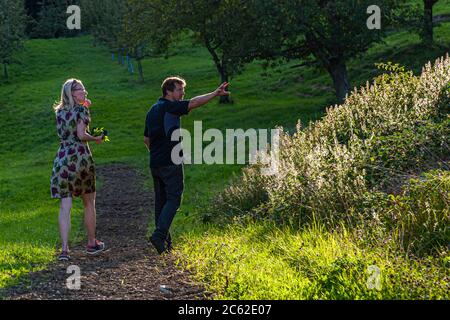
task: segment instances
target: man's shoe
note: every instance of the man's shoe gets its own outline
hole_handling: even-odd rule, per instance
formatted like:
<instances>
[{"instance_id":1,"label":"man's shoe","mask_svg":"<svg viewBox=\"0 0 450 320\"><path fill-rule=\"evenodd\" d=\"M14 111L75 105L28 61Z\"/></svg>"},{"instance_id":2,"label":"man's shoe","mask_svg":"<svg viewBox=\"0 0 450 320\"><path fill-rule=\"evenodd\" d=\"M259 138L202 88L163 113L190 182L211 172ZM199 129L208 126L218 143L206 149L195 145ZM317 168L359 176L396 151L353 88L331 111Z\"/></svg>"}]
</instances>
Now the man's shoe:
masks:
<instances>
[{"instance_id":1,"label":"man's shoe","mask_svg":"<svg viewBox=\"0 0 450 320\"><path fill-rule=\"evenodd\" d=\"M155 237L152 235L150 239L150 240L152 244L156 249L159 255L165 252L165 250L166 250L164 241Z\"/></svg>"},{"instance_id":2,"label":"man's shoe","mask_svg":"<svg viewBox=\"0 0 450 320\"><path fill-rule=\"evenodd\" d=\"M172 240L170 232L168 232L166 239L166 251L168 252L172 252L173 250Z\"/></svg>"},{"instance_id":3,"label":"man's shoe","mask_svg":"<svg viewBox=\"0 0 450 320\"><path fill-rule=\"evenodd\" d=\"M173 250L173 246L171 241L166 241L166 252L172 252Z\"/></svg>"},{"instance_id":4,"label":"man's shoe","mask_svg":"<svg viewBox=\"0 0 450 320\"><path fill-rule=\"evenodd\" d=\"M91 246L88 245L86 249L86 253L90 255L95 255L105 250L106 246L105 246L104 242L97 240L95 240L95 245Z\"/></svg>"}]
</instances>

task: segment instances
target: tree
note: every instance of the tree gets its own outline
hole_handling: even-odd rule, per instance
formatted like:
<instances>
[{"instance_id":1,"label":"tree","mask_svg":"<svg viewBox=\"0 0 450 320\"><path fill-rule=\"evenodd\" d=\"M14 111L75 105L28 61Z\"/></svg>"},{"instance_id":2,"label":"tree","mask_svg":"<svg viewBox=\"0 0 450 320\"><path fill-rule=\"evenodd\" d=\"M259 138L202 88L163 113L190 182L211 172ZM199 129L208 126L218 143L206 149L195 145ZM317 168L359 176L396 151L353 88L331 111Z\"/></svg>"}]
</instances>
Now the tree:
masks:
<instances>
[{"instance_id":1,"label":"tree","mask_svg":"<svg viewBox=\"0 0 450 320\"><path fill-rule=\"evenodd\" d=\"M77 5L80 1L72 0L42 0L37 3L37 7L35 6L28 5L29 10L31 10L31 14L35 16L33 29L31 32L31 36L35 38L55 38L79 34L79 30L68 30L66 23L68 16L67 9L70 5Z\"/></svg>"},{"instance_id":2,"label":"tree","mask_svg":"<svg viewBox=\"0 0 450 320\"><path fill-rule=\"evenodd\" d=\"M15 62L16 62L13 55L23 47L24 34L26 18L23 0L0 0L0 62L3 64L4 78L8 78L8 65Z\"/></svg>"},{"instance_id":3,"label":"tree","mask_svg":"<svg viewBox=\"0 0 450 320\"><path fill-rule=\"evenodd\" d=\"M138 65L139 78L141 82L144 82L144 78L142 64L144 58L164 52L168 47L168 43L164 38L160 30L168 22L161 20L168 16L155 14L152 10L159 10L163 3L154 1L155 8L148 12L148 5L145 1L133 0L128 0L126 13L123 20L123 27L119 37L121 45L126 48L129 55L137 61Z\"/></svg>"},{"instance_id":4,"label":"tree","mask_svg":"<svg viewBox=\"0 0 450 320\"><path fill-rule=\"evenodd\" d=\"M220 1L200 0L194 1L184 0L182 1L176 1L177 4L174 8L173 14L178 13L178 24L179 29L187 29L193 32L194 39L208 50L214 62L216 68L220 76L220 83L228 82L230 78L243 71L245 64L249 62L247 58L250 48L247 44L250 36L251 38L256 31L250 17L246 0L224 0ZM220 103L229 103L229 96L221 96Z\"/></svg>"},{"instance_id":5,"label":"tree","mask_svg":"<svg viewBox=\"0 0 450 320\"><path fill-rule=\"evenodd\" d=\"M149 55L150 50L147 47L147 40L144 38L135 37L135 21L130 19L125 22L125 17L131 15L145 20L139 21L138 28L140 24L146 25L147 23L152 26L152 21L145 16L141 16L141 11L142 5L141 1L111 0L81 0L81 6L86 13L83 17L87 28L93 36L95 43L101 43L107 45L111 53L118 53L118 63L123 64L123 55L136 59L138 66L139 77L142 83L144 79L142 64L142 59Z\"/></svg>"},{"instance_id":6,"label":"tree","mask_svg":"<svg viewBox=\"0 0 450 320\"><path fill-rule=\"evenodd\" d=\"M27 36L31 36L33 32L37 25L37 21L40 8L40 4L35 0L25 0L25 3L26 13L29 19L26 28L26 34Z\"/></svg>"},{"instance_id":7,"label":"tree","mask_svg":"<svg viewBox=\"0 0 450 320\"><path fill-rule=\"evenodd\" d=\"M119 41L119 37L122 30L123 22L123 18L126 12L126 0L80 0L82 11L82 15L85 27L90 31L96 42L107 45L111 52L112 53L119 53L121 49Z\"/></svg>"},{"instance_id":8,"label":"tree","mask_svg":"<svg viewBox=\"0 0 450 320\"><path fill-rule=\"evenodd\" d=\"M268 60L281 57L287 59L307 59L311 57L321 65L331 76L338 101L343 102L350 88L350 83L347 71L347 61L351 58L364 53L373 43L381 41L386 31L396 20L400 12L402 1L386 0L376 1L381 10L381 29L368 29L367 22L369 15L366 11L373 1L369 0L344 0L338 1L316 0L252 0L253 22L258 25L258 32L255 36L254 46L257 50L251 55Z\"/></svg>"},{"instance_id":9,"label":"tree","mask_svg":"<svg viewBox=\"0 0 450 320\"><path fill-rule=\"evenodd\" d=\"M423 42L426 44L431 44L433 41L433 6L439 1L437 0L423 0L424 6L423 28L422 35Z\"/></svg>"},{"instance_id":10,"label":"tree","mask_svg":"<svg viewBox=\"0 0 450 320\"><path fill-rule=\"evenodd\" d=\"M129 0L129 7L139 6L139 10L134 10L126 19L131 32L135 34L135 39L148 42L157 51L167 53L170 43L176 40L183 31L187 31L195 41L204 46L210 54L220 77L220 82L228 82L232 76L241 72L247 62L249 48L246 44L247 38L254 35L254 25L251 23L247 5L248 1L242 0L183 0L175 1L147 0L141 1ZM220 103L229 103L229 96L220 97Z\"/></svg>"}]
</instances>

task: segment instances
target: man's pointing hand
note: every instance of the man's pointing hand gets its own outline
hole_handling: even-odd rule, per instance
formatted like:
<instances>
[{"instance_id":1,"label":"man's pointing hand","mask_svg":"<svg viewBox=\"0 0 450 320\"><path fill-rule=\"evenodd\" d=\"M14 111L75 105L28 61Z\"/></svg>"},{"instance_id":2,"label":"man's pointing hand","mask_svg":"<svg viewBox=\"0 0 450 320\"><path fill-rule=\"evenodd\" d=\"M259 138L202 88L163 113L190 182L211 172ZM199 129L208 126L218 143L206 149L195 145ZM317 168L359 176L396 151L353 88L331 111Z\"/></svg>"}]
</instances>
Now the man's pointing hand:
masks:
<instances>
[{"instance_id":1,"label":"man's pointing hand","mask_svg":"<svg viewBox=\"0 0 450 320\"><path fill-rule=\"evenodd\" d=\"M214 92L216 96L226 96L230 94L230 92L228 91L226 91L226 89L229 84L228 82L225 82L221 84Z\"/></svg>"}]
</instances>

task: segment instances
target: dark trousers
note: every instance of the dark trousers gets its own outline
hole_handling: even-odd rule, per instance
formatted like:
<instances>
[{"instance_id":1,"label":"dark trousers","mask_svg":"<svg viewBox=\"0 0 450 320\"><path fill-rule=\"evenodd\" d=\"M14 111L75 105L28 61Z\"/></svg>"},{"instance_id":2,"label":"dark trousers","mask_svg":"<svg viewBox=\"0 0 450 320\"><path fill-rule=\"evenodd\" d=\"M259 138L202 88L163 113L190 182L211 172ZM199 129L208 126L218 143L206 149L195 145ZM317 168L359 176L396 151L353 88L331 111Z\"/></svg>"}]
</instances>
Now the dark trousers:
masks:
<instances>
[{"instance_id":1,"label":"dark trousers","mask_svg":"<svg viewBox=\"0 0 450 320\"><path fill-rule=\"evenodd\" d=\"M162 240L164 239L170 243L171 241L169 230L176 212L180 206L184 187L184 182L183 165L175 165L156 168L151 168L151 171L154 183L155 197L155 222L156 228L153 234L153 236Z\"/></svg>"}]
</instances>

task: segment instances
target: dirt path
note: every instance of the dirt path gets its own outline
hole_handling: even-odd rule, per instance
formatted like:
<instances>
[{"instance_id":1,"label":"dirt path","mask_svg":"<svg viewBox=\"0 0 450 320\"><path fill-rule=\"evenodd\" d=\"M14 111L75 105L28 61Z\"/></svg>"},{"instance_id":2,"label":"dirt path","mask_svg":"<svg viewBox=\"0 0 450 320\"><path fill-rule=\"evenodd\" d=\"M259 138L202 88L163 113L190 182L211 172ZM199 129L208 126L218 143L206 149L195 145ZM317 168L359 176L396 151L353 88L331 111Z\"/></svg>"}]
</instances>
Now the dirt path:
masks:
<instances>
[{"instance_id":1,"label":"dirt path","mask_svg":"<svg viewBox=\"0 0 450 320\"><path fill-rule=\"evenodd\" d=\"M97 196L97 236L105 242L109 250L96 257L87 256L84 252L84 240L82 244L71 248L71 262L56 262L47 269L30 275L29 280L17 286L8 289L6 299L147 299L204 299L208 296L201 285L192 282L189 274L174 267L175 259L171 254L160 257L146 238L148 220L153 218L153 194L143 189L143 179L132 169L121 164L97 168L97 175L103 181L103 185ZM69 275L66 268L70 265L76 265L80 267L81 275L81 290L69 290L66 285ZM169 291L165 290L161 285L169 286Z\"/></svg>"}]
</instances>

